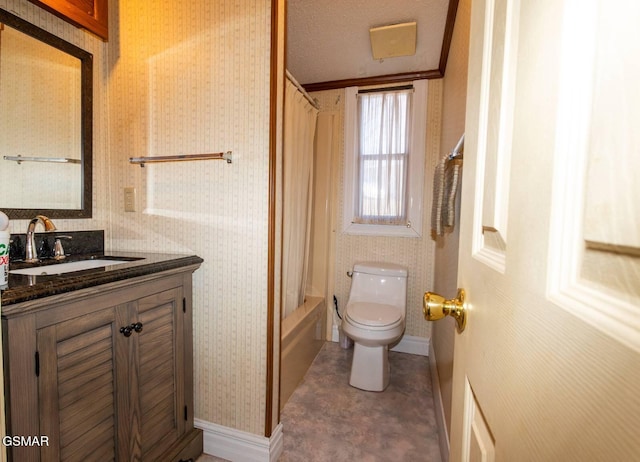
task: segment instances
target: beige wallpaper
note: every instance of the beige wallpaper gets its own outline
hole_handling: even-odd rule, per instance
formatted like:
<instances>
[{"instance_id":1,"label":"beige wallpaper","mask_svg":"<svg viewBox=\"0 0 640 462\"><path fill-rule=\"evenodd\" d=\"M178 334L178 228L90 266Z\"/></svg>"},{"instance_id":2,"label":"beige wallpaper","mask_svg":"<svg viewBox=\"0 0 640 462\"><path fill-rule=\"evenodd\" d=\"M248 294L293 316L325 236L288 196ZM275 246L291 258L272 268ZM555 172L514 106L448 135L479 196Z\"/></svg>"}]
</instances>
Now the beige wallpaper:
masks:
<instances>
[{"instance_id":1,"label":"beige wallpaper","mask_svg":"<svg viewBox=\"0 0 640 462\"><path fill-rule=\"evenodd\" d=\"M113 28L109 45L110 172L112 189L110 205L112 247L118 249L196 253L206 260L194 278L194 305L196 418L256 434L264 434L266 378L268 203L270 2L266 0L235 1L231 0L176 2L172 0L130 0L120 2L117 9L110 3ZM234 162L204 161L148 165L143 169L128 163L128 157L204 153L232 150ZM136 187L138 212L128 214L123 211L123 187Z\"/></svg>"},{"instance_id":2,"label":"beige wallpaper","mask_svg":"<svg viewBox=\"0 0 640 462\"><path fill-rule=\"evenodd\" d=\"M25 0L0 0L0 6L94 54L94 215L92 220L54 220L60 230L106 229L108 249L190 253L204 257L205 263L194 275L194 297L196 418L260 435L264 435L266 379L269 124L270 4L269 0L221 1L195 0L187 2L134 0L110 1L110 40L107 44L88 33L67 24ZM129 165L128 157L213 152L233 150L234 162L210 161L140 166ZM124 212L123 187L137 188L136 213ZM27 221L13 220L9 231L25 233Z\"/></svg>"},{"instance_id":3,"label":"beige wallpaper","mask_svg":"<svg viewBox=\"0 0 640 462\"><path fill-rule=\"evenodd\" d=\"M338 156L340 163L335 181L338 186L338 222L336 228L336 258L335 291L341 312L348 299L351 281L346 274L350 270L355 262L364 260L385 261L406 265L409 272L407 306L406 335L421 337L430 337L430 325L424 320L422 312L422 296L426 290L431 290L433 285L433 270L434 244L430 234L430 213L433 171L440 148L440 122L442 83L438 80L430 80L428 88L428 102L427 153L425 163L425 181L423 205L423 236L419 238L357 236L342 233L342 217L344 178L344 141L342 132L338 133L342 149ZM318 100L322 111L337 111L341 127L344 121L344 90L329 90L315 93L311 95Z\"/></svg>"}]
</instances>

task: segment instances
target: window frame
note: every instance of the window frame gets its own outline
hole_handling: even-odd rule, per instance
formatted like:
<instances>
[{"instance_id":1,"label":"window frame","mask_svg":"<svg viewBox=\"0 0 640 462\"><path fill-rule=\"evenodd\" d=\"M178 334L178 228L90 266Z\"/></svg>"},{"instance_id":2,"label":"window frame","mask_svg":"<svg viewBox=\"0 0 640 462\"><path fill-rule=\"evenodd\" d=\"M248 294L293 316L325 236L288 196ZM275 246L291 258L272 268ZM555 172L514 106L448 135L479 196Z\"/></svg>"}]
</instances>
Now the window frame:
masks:
<instances>
[{"instance_id":1,"label":"window frame","mask_svg":"<svg viewBox=\"0 0 640 462\"><path fill-rule=\"evenodd\" d=\"M345 154L343 219L343 232L347 234L360 235L410 237L421 237L423 225L423 206L427 124L427 80L418 80L411 82L414 88L410 130L410 149L407 167L407 188L406 195L407 217L407 224L381 224L359 223L353 222L356 216L359 182L358 158L358 107L357 96L359 87L345 87L345 121L344 126ZM396 85L403 86L407 83Z\"/></svg>"}]
</instances>

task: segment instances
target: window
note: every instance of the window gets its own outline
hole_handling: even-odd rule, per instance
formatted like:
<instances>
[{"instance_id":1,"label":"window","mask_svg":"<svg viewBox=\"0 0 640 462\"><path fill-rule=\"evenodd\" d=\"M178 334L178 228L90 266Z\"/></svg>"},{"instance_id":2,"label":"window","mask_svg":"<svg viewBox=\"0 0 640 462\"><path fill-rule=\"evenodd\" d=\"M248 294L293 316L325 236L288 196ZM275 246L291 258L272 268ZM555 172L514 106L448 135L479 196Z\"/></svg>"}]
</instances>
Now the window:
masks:
<instances>
[{"instance_id":1,"label":"window","mask_svg":"<svg viewBox=\"0 0 640 462\"><path fill-rule=\"evenodd\" d=\"M413 87L381 92L359 92L357 96L358 104L358 135L357 139L358 171L358 183L356 210L354 222L359 223L400 225L407 223L405 194L409 145L409 129L411 101Z\"/></svg>"},{"instance_id":2,"label":"window","mask_svg":"<svg viewBox=\"0 0 640 462\"><path fill-rule=\"evenodd\" d=\"M420 237L422 229L422 207L426 121L426 101L427 81L415 81L412 86L358 91L357 87L346 88L345 121L345 192L343 227L347 234L360 234Z\"/></svg>"}]
</instances>

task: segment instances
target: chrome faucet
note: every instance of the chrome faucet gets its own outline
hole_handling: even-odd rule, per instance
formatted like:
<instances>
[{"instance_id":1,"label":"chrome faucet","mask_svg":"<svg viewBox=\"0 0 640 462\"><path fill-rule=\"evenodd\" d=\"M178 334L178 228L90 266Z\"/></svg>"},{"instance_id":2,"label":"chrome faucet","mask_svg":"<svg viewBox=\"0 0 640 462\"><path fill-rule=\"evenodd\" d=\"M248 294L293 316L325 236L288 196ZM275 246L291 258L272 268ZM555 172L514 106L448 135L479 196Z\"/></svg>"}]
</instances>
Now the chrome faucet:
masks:
<instances>
[{"instance_id":1,"label":"chrome faucet","mask_svg":"<svg viewBox=\"0 0 640 462\"><path fill-rule=\"evenodd\" d=\"M25 262L39 262L34 236L36 225L41 222L46 232L55 231L56 227L50 219L42 215L38 215L30 221L27 229L26 238L26 243Z\"/></svg>"}]
</instances>

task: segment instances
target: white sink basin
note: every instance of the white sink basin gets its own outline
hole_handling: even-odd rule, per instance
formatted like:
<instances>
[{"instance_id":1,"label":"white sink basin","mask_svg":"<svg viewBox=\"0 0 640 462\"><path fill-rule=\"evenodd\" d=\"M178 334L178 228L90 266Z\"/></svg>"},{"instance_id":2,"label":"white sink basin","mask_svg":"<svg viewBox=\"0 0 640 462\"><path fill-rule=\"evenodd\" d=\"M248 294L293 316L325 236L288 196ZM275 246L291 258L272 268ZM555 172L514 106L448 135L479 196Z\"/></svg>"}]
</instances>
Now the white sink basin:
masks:
<instances>
[{"instance_id":1,"label":"white sink basin","mask_svg":"<svg viewBox=\"0 0 640 462\"><path fill-rule=\"evenodd\" d=\"M57 275L65 273L73 272L96 268L116 265L131 262L126 260L92 259L94 260L86 260L55 264L44 266L21 269L11 270L9 272L14 274L29 275L34 275L38 276L45 275Z\"/></svg>"}]
</instances>

